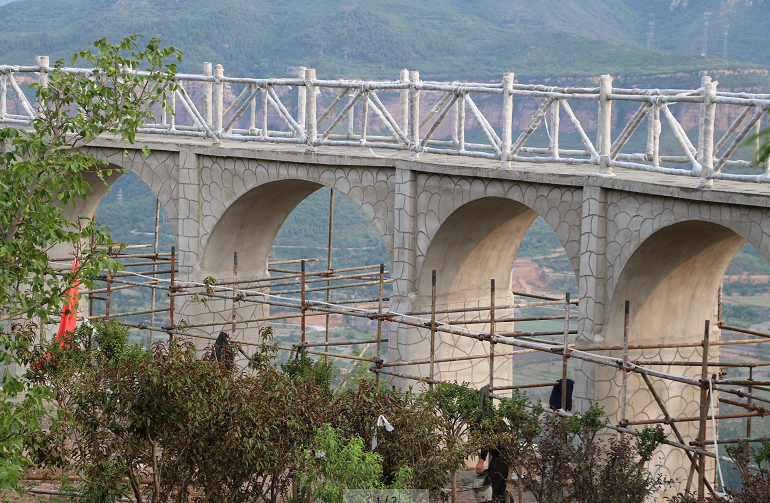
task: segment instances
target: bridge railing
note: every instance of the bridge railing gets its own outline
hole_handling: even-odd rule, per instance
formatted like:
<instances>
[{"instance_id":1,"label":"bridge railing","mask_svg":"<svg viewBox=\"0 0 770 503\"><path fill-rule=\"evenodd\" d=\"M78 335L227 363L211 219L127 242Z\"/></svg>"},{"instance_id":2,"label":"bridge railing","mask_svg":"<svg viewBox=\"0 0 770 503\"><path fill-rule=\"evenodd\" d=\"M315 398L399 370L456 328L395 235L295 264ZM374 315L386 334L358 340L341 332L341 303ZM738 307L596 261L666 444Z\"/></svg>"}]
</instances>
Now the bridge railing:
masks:
<instances>
[{"instance_id":1,"label":"bridge railing","mask_svg":"<svg viewBox=\"0 0 770 503\"><path fill-rule=\"evenodd\" d=\"M203 74L178 74L175 79L177 90L167 95L173 114L158 111L156 121L140 129L140 133L186 137L210 138L213 142L230 141L305 145L310 151L325 147L341 147L402 150L417 160L422 153L498 160L502 169L512 168L516 162L584 164L597 165L599 176L613 176L613 167L699 177L701 188L710 188L715 180L770 182L770 164L755 167L752 159L733 159L751 132L757 130L770 104L770 95L718 92L716 83L706 76L697 90L613 88L611 76L601 76L599 87L567 87L515 84L513 73L506 73L500 83L422 82L418 72L402 70L398 81L319 80L314 69L300 68L298 78L262 79L225 77L222 66L205 63ZM18 75L35 74L38 83L45 83L52 69L46 57L38 57L34 66L0 66L0 124L21 127L30 125L38 113L24 93ZM698 135L696 147L669 107L677 103L698 105ZM514 99L536 100L539 104L529 119L517 117L518 125L526 124L515 139L513 133ZM582 124L593 117L573 110L577 103L586 101L598 103L596 142L592 142ZM715 113L717 104L741 110L715 144ZM620 114L612 112L615 103L638 102L640 106L625 120L620 133L613 139L611 134L619 129ZM560 123L564 119L577 135L580 146L565 148L560 143ZM630 141L646 118L645 151L626 152L642 141ZM546 126L548 145L534 146L541 121ZM666 154L662 153L661 132L664 123L676 142L664 142ZM21 114L7 113L8 97L16 97ZM225 109L225 95L240 87L240 92ZM474 141L466 141L467 127L475 125ZM740 174L722 172L725 167L744 168ZM324 108L319 98L322 89L329 102ZM65 68L61 71L83 73L83 69ZM383 95L396 93L397 99L383 99ZM268 120L277 116L280 128ZM488 118L494 113L497 127ZM426 100L430 100L428 112L424 113ZM445 133L451 120L451 136ZM443 138L436 137L439 130L444 130ZM758 170L748 174L746 168Z\"/></svg>"}]
</instances>

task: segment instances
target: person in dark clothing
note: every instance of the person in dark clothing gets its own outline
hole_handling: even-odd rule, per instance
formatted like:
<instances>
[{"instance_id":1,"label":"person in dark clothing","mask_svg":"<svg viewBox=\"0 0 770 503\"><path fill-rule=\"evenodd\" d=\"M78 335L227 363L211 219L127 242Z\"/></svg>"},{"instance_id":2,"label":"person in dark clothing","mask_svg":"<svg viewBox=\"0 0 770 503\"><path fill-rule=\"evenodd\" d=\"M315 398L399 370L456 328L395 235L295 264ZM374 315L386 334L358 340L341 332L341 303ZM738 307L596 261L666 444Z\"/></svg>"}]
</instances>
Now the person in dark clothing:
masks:
<instances>
[{"instance_id":1,"label":"person in dark clothing","mask_svg":"<svg viewBox=\"0 0 770 503\"><path fill-rule=\"evenodd\" d=\"M480 450L479 459L476 466L476 473L480 475L486 473L492 485L493 500L502 502L505 498L506 484L509 473L509 466L504 460L498 448ZM488 385L479 390L480 412L477 423L479 427L484 420L492 417L492 413L489 409L489 387ZM484 464L489 456L489 464L487 470L484 470Z\"/></svg>"},{"instance_id":2,"label":"person in dark clothing","mask_svg":"<svg viewBox=\"0 0 770 503\"><path fill-rule=\"evenodd\" d=\"M500 453L497 449L481 450L476 468L476 474L486 473L490 480L492 487L493 495L493 499L500 502L504 501L506 488L506 483L509 473L509 466L503 459ZM484 464L489 455L489 467L484 471Z\"/></svg>"},{"instance_id":3,"label":"person in dark clothing","mask_svg":"<svg viewBox=\"0 0 770 503\"><path fill-rule=\"evenodd\" d=\"M561 409L562 399L562 381L560 378L557 382L558 384L553 387L549 400L549 405L553 410L557 410ZM567 393L566 408L567 412L572 410L572 398L574 385L574 381L571 379L567 379L566 393Z\"/></svg>"},{"instance_id":4,"label":"person in dark clothing","mask_svg":"<svg viewBox=\"0 0 770 503\"><path fill-rule=\"evenodd\" d=\"M211 352L208 357L208 359L224 363L226 369L230 370L233 365L233 354L229 346L229 340L226 332L220 332L218 337L212 348Z\"/></svg>"}]
</instances>

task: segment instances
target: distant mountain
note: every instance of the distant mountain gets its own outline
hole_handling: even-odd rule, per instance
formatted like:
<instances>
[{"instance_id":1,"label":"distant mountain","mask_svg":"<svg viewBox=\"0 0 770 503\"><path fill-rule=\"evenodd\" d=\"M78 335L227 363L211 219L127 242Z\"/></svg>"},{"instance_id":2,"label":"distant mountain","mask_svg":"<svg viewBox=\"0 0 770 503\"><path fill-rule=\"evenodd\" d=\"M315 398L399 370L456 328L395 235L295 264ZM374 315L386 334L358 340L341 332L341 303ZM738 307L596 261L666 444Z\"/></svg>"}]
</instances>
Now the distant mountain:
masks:
<instances>
[{"instance_id":1,"label":"distant mountain","mask_svg":"<svg viewBox=\"0 0 770 503\"><path fill-rule=\"evenodd\" d=\"M37 53L62 58L104 36L114 40L128 34L159 35L185 52L182 70L200 72L203 60L223 64L227 75L284 76L292 66L316 67L320 77L395 78L402 67L419 70L425 79L499 80L504 71L515 71L518 81L559 77L587 78L606 73L625 76L680 75L689 81L701 71L722 71L720 82L729 86L766 87L764 29L766 3L751 7L732 0L735 16L753 27L744 34L736 24L731 62L722 62L718 55L698 56L691 46L697 42L698 14L705 5L721 5L718 0L697 2L698 6L681 7L687 0L664 0L541 0L537 2L489 0L318 0L311 2L304 0L151 0L21 0L0 7L0 63L29 63ZM644 46L649 11L656 11L656 47L677 54L649 51ZM751 51L740 49L751 36L755 39Z\"/></svg>"}]
</instances>

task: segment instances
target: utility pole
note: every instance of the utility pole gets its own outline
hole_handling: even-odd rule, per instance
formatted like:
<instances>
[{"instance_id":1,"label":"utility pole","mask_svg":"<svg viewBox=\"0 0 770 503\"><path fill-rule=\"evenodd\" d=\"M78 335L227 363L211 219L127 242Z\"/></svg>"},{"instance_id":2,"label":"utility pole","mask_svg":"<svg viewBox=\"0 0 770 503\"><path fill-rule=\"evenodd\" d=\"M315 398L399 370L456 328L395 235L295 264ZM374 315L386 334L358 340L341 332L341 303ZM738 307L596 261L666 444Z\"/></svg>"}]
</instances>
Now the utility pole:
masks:
<instances>
[{"instance_id":1,"label":"utility pole","mask_svg":"<svg viewBox=\"0 0 770 503\"><path fill-rule=\"evenodd\" d=\"M655 14L650 12L648 24L647 39L647 50L654 50L654 36Z\"/></svg>"},{"instance_id":2,"label":"utility pole","mask_svg":"<svg viewBox=\"0 0 770 503\"><path fill-rule=\"evenodd\" d=\"M705 13L704 25L703 48L700 56L706 56L708 53L708 29L710 17L710 12Z\"/></svg>"},{"instance_id":3,"label":"utility pole","mask_svg":"<svg viewBox=\"0 0 770 503\"><path fill-rule=\"evenodd\" d=\"M121 187L118 191L118 200L120 205L122 206L123 204L123 196L122 189Z\"/></svg>"},{"instance_id":4,"label":"utility pole","mask_svg":"<svg viewBox=\"0 0 770 503\"><path fill-rule=\"evenodd\" d=\"M725 24L724 27L724 33L723 46L722 59L723 61L727 61L727 44L728 34L729 24Z\"/></svg>"}]
</instances>

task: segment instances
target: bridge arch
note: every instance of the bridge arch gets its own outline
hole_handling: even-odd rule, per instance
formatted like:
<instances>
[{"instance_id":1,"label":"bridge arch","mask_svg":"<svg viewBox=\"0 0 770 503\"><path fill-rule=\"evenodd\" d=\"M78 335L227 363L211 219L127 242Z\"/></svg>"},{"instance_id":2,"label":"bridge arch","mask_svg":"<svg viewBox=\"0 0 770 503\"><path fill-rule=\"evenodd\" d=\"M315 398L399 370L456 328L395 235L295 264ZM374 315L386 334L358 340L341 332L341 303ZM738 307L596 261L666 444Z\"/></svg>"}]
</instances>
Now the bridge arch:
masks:
<instances>
[{"instance_id":1,"label":"bridge arch","mask_svg":"<svg viewBox=\"0 0 770 503\"><path fill-rule=\"evenodd\" d=\"M579 269L579 250L582 197L581 188L540 185L504 180L469 179L438 175L419 175L418 182L421 189L417 206L417 267L419 278L416 288L418 297L423 298L431 293L431 271L436 269L442 284L439 288L447 301L456 300L488 298L489 279L494 278L502 285L506 285L517 250L522 238L537 217L542 217L555 233L566 253L576 275Z\"/></svg>"},{"instance_id":2,"label":"bridge arch","mask_svg":"<svg viewBox=\"0 0 770 503\"><path fill-rule=\"evenodd\" d=\"M437 270L437 305L441 308L489 306L491 278L496 280L496 305L511 304L512 298L509 287L513 263L522 239L538 216L542 217L554 232L565 251L576 276L578 271L582 193L579 187L539 185L511 180L457 177L450 175L420 174L416 177L417 187L415 243L417 276L409 304L415 311L430 308L432 289L432 271ZM488 380L489 363L483 359L439 364L437 374L439 378L478 383ZM468 338L440 333L436 345L437 359L484 353L488 347ZM398 337L398 353L411 360L428 358L430 334L423 329L402 329ZM510 379L510 359L495 358L497 386ZM498 332L512 329L511 323L495 325ZM488 330L487 325L470 325L480 330ZM442 321L458 318L439 316ZM427 369L421 369L417 373L427 375ZM505 316L506 311L498 311L497 316ZM472 313L467 313L461 318L469 318Z\"/></svg>"},{"instance_id":3,"label":"bridge arch","mask_svg":"<svg viewBox=\"0 0 770 503\"><path fill-rule=\"evenodd\" d=\"M629 344L698 344L704 336L705 320L710 320L710 337L713 342L719 337L717 299L720 286L728 267L739 250L747 242L770 262L770 212L763 208L707 203L648 196L615 194L608 196L607 217L607 323L594 345L622 346L625 300L630 301ZM699 388L675 382L652 379L652 384L672 417L697 416L699 412ZM619 420L621 373L607 367L597 366L587 395L600 404L615 422ZM628 374L627 416L639 420L660 418L662 413L643 379L635 374ZM671 347L629 351L629 358L652 361L702 361L702 349L698 347ZM684 480L688 475L689 463L681 451L663 446L661 450L668 476ZM701 368L668 365L653 367L663 372L700 377ZM697 423L683 423L678 426L685 439L694 439L697 433ZM709 352L712 362L720 359L719 347L713 347ZM615 351L607 353L620 358L623 352Z\"/></svg>"},{"instance_id":4,"label":"bridge arch","mask_svg":"<svg viewBox=\"0 0 770 503\"><path fill-rule=\"evenodd\" d=\"M364 169L254 160L203 157L201 171L201 246L203 251L202 268L206 274L229 276L232 272L232 254L239 251L239 266L258 274L267 274L266 265L270 249L281 226L296 206L308 196L323 186L328 186L349 199L361 209L375 228L392 259L393 243L393 170L378 168Z\"/></svg>"},{"instance_id":5,"label":"bridge arch","mask_svg":"<svg viewBox=\"0 0 770 503\"><path fill-rule=\"evenodd\" d=\"M138 149L129 150L101 147L86 148L86 152L108 163L104 170L113 170L111 174L105 174L103 181L93 172L85 172L82 177L91 186L91 191L86 201L78 201L74 209L68 205L64 210L64 217L73 222L80 217L93 218L102 199L108 192L112 184L126 172L131 173L139 177L159 200L167 214L173 230L175 241L179 243L179 233L177 201L174 192L176 181L175 169L178 162L178 153L166 151L152 151L146 156ZM51 251L50 255L60 257L68 256L72 250L67 245L59 245Z\"/></svg>"}]
</instances>

